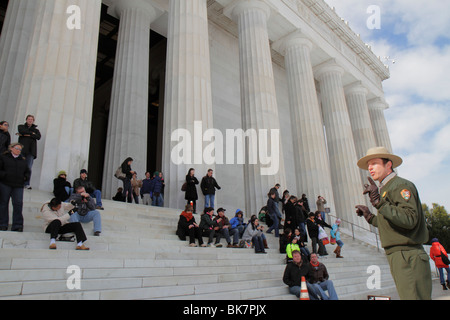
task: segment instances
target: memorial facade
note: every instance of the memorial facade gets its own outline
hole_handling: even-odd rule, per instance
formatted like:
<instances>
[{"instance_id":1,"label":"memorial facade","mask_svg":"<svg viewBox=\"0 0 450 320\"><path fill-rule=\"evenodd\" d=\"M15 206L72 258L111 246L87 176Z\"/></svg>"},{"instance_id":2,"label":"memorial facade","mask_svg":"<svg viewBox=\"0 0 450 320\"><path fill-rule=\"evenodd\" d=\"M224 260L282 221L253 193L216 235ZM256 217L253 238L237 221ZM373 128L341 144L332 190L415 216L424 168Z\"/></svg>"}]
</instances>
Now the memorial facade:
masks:
<instances>
[{"instance_id":1,"label":"memorial facade","mask_svg":"<svg viewBox=\"0 0 450 320\"><path fill-rule=\"evenodd\" d=\"M10 121L12 131L30 114L34 114L42 136L34 165L32 187L51 192L53 179L59 170L67 170L70 180L77 178L81 168L88 168L89 175L102 190L105 198L111 198L121 184L112 174L128 156L134 159L132 167L143 178L145 171L162 171L166 182L165 207L182 208L185 201L181 188L189 168L195 168L199 181L210 167L222 189L216 193L216 204L233 212L240 207L249 217L266 204L268 191L277 183L281 184L280 194L286 189L296 195L306 194L312 210L318 195L324 196L333 214L356 224L363 224L354 213L354 204L366 203L361 193L365 175L357 168L356 162L371 147L382 145L391 148L384 112L388 106L384 98L383 81L390 77L389 69L331 8L321 0L8 0L0 41L0 119ZM203 197L198 187L201 209Z\"/></svg>"}]
</instances>

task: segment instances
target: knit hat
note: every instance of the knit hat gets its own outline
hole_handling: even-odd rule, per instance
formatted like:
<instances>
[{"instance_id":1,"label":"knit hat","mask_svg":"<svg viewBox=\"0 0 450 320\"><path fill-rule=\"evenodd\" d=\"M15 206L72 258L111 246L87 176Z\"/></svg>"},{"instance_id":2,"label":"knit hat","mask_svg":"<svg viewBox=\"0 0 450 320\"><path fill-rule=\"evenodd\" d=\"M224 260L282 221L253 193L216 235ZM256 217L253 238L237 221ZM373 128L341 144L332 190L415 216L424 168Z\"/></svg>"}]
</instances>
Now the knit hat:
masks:
<instances>
[{"instance_id":1,"label":"knit hat","mask_svg":"<svg viewBox=\"0 0 450 320\"><path fill-rule=\"evenodd\" d=\"M63 175L67 176L67 175L66 171L62 170L58 172L57 177L61 176L59 175Z\"/></svg>"}]
</instances>

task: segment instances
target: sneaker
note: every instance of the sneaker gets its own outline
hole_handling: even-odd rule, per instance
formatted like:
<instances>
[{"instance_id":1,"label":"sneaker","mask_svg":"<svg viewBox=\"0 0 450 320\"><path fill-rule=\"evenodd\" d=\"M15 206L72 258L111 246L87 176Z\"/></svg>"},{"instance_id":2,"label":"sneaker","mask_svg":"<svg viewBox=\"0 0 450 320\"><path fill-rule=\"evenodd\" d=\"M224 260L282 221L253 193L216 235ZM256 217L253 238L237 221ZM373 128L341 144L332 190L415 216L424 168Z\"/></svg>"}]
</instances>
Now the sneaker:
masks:
<instances>
[{"instance_id":1,"label":"sneaker","mask_svg":"<svg viewBox=\"0 0 450 320\"><path fill-rule=\"evenodd\" d=\"M101 206L96 206L96 210L103 210L105 209Z\"/></svg>"},{"instance_id":2,"label":"sneaker","mask_svg":"<svg viewBox=\"0 0 450 320\"><path fill-rule=\"evenodd\" d=\"M207 245L203 243L203 244L200 245L200 247L207 247Z\"/></svg>"},{"instance_id":3,"label":"sneaker","mask_svg":"<svg viewBox=\"0 0 450 320\"><path fill-rule=\"evenodd\" d=\"M212 243L210 243L209 242L208 247L216 247L216 245Z\"/></svg>"},{"instance_id":4,"label":"sneaker","mask_svg":"<svg viewBox=\"0 0 450 320\"><path fill-rule=\"evenodd\" d=\"M101 233L100 231L96 231L94 234L94 236L95 236L99 237Z\"/></svg>"}]
</instances>

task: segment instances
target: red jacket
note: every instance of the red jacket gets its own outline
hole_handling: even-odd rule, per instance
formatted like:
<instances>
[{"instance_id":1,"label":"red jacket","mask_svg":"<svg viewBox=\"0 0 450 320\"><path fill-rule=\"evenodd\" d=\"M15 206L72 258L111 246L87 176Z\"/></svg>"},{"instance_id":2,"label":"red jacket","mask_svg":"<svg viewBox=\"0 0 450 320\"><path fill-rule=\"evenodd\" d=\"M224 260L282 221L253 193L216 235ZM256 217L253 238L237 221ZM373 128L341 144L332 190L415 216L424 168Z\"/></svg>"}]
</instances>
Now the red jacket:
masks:
<instances>
[{"instance_id":1,"label":"red jacket","mask_svg":"<svg viewBox=\"0 0 450 320\"><path fill-rule=\"evenodd\" d=\"M430 251L430 255L431 259L435 262L437 268L446 268L450 266L444 264L440 256L442 251L446 256L447 254L447 253L444 247L438 242L433 242Z\"/></svg>"}]
</instances>

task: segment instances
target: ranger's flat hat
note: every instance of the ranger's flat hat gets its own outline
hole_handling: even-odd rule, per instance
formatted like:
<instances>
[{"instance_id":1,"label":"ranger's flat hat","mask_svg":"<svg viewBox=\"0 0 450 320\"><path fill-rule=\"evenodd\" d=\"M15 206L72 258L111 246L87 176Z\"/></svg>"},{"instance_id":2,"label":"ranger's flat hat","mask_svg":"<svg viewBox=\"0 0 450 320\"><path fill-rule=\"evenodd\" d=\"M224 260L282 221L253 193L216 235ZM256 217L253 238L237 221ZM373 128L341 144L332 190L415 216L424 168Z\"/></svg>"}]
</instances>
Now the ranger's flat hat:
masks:
<instances>
[{"instance_id":1,"label":"ranger's flat hat","mask_svg":"<svg viewBox=\"0 0 450 320\"><path fill-rule=\"evenodd\" d=\"M374 147L376 148L372 148L367 151L367 155L359 160L357 164L359 168L363 169L364 170L368 170L368 161L379 158L391 160L393 164L393 168L399 167L403 162L402 158L391 153L384 147Z\"/></svg>"}]
</instances>

